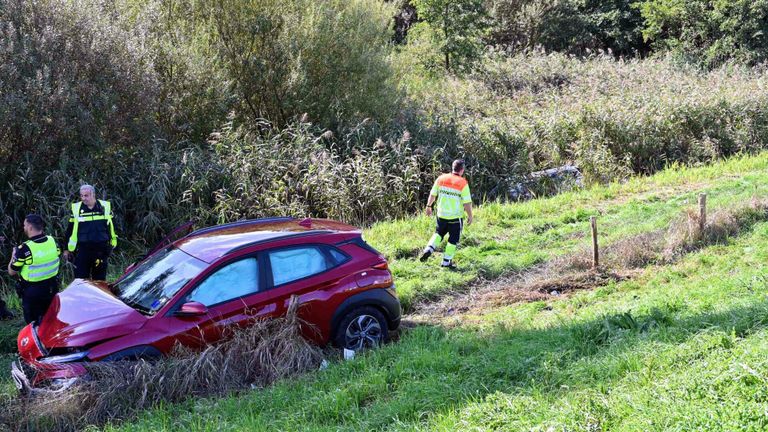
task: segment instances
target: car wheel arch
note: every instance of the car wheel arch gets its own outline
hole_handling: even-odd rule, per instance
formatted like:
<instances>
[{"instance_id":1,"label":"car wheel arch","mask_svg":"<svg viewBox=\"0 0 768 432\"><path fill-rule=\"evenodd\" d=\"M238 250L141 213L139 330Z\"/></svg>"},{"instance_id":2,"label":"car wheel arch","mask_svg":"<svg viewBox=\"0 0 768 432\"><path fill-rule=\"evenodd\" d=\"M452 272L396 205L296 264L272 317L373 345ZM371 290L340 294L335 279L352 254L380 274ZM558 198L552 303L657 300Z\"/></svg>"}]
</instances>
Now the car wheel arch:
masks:
<instances>
[{"instance_id":1,"label":"car wheel arch","mask_svg":"<svg viewBox=\"0 0 768 432\"><path fill-rule=\"evenodd\" d=\"M399 308L395 317L388 306L384 296L392 297L382 289L375 289L362 292L354 295L343 301L333 314L331 319L330 326L331 333L335 334L337 328L340 322L345 316L356 308L367 306L373 307L380 311L384 317L389 330L395 330L396 326L394 322L399 322ZM395 303L399 304L395 299Z\"/></svg>"},{"instance_id":2,"label":"car wheel arch","mask_svg":"<svg viewBox=\"0 0 768 432\"><path fill-rule=\"evenodd\" d=\"M365 304L353 308L343 315L333 333L332 338L332 343L336 346L340 348L356 350L376 347L390 341L390 334L389 327L385 313L379 308L370 304ZM361 345L356 347L347 346L350 330L352 330ZM377 335L372 337L368 332L373 329ZM370 343L365 343L366 338ZM367 316L368 320L362 318Z\"/></svg>"}]
</instances>

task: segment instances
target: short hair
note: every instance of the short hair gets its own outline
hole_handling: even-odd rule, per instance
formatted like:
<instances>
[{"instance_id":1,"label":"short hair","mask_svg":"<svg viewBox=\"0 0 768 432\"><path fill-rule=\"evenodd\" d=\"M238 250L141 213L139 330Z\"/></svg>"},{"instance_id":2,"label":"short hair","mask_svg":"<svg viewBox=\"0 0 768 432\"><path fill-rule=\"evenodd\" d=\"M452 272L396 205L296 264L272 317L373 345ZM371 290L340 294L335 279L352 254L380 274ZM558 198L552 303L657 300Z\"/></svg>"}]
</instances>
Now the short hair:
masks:
<instances>
[{"instance_id":1,"label":"short hair","mask_svg":"<svg viewBox=\"0 0 768 432\"><path fill-rule=\"evenodd\" d=\"M89 184L84 184L80 186L79 190L81 193L84 189L89 190L95 195L95 187Z\"/></svg>"},{"instance_id":2,"label":"short hair","mask_svg":"<svg viewBox=\"0 0 768 432\"><path fill-rule=\"evenodd\" d=\"M453 161L452 166L452 172L458 172L462 171L465 167L465 161L462 159L458 159Z\"/></svg>"},{"instance_id":3,"label":"short hair","mask_svg":"<svg viewBox=\"0 0 768 432\"><path fill-rule=\"evenodd\" d=\"M39 231L43 231L45 227L45 222L41 216L36 214L30 214L25 217L25 219L29 225L30 225L35 229Z\"/></svg>"}]
</instances>

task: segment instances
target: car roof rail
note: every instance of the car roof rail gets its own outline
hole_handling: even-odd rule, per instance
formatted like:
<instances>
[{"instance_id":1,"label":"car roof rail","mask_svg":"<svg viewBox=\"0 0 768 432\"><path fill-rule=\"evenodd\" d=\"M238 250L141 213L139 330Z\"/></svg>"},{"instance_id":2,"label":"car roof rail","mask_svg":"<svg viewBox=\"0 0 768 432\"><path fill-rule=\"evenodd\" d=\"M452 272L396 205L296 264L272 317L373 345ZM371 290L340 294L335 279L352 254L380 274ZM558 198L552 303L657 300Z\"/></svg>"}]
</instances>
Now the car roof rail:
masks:
<instances>
[{"instance_id":1,"label":"car roof rail","mask_svg":"<svg viewBox=\"0 0 768 432\"><path fill-rule=\"evenodd\" d=\"M274 241L287 239L292 238L302 237L320 234L328 234L333 233L333 231L327 230L307 230L309 231L297 232L292 232L276 237L267 238L267 239L258 240L245 244L235 247L225 252L222 256L225 256L238 251L244 249L260 244Z\"/></svg>"},{"instance_id":2,"label":"car roof rail","mask_svg":"<svg viewBox=\"0 0 768 432\"><path fill-rule=\"evenodd\" d=\"M247 219L209 227L199 229L194 231L186 236L187 238L196 236L229 228L248 225L256 225L266 223L295 220L290 217L271 217L269 218Z\"/></svg>"}]
</instances>

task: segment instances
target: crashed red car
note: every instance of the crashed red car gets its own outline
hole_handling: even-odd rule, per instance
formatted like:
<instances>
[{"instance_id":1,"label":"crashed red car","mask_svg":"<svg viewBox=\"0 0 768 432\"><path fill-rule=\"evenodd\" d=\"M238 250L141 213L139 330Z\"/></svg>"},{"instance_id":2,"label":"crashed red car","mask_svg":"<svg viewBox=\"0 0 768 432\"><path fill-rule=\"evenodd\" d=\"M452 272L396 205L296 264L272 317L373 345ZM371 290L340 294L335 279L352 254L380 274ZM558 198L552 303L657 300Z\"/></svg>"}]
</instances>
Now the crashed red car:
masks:
<instances>
[{"instance_id":1,"label":"crashed red car","mask_svg":"<svg viewBox=\"0 0 768 432\"><path fill-rule=\"evenodd\" d=\"M332 343L348 349L357 350L382 344L399 327L401 310L386 259L365 242L357 228L331 220L272 218L242 221L198 230L158 250L130 269L114 283L77 279L55 297L51 306L38 325L34 323L22 329L18 337L19 361L12 364L12 374L19 390L50 382L60 382L85 374L82 362L151 359L169 353L177 343L194 348L219 341L226 327L247 325L255 320L279 316L286 312L291 296L298 295L300 317L309 324L304 335L319 344Z\"/></svg>"}]
</instances>

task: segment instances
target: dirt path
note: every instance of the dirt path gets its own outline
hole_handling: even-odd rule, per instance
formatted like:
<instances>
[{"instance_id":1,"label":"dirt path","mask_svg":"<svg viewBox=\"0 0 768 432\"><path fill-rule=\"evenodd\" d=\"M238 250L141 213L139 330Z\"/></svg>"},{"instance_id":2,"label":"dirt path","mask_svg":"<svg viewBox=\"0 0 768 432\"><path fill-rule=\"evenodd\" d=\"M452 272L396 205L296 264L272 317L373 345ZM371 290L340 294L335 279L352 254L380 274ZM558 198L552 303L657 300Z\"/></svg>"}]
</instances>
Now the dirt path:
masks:
<instances>
[{"instance_id":1,"label":"dirt path","mask_svg":"<svg viewBox=\"0 0 768 432\"><path fill-rule=\"evenodd\" d=\"M544 265L522 273L506 277L493 281L481 281L462 293L450 294L436 301L418 305L413 312L404 316L405 327L426 324L438 324L450 327L460 325L467 315L480 315L490 310L517 303L559 299L577 291L592 289L632 278L639 274L642 270L626 270L618 272L604 270L592 271L557 271L556 265Z\"/></svg>"},{"instance_id":2,"label":"dirt path","mask_svg":"<svg viewBox=\"0 0 768 432\"><path fill-rule=\"evenodd\" d=\"M405 316L406 325L433 323L450 326L460 324L463 316L484 314L488 310L516 303L555 299L576 291L592 289L633 278L651 266L672 264L684 256L707 246L725 241L730 237L739 235L758 221L768 219L768 200L754 200L744 207L721 210L713 213L702 230L696 212L684 211L681 218L674 219L667 228L635 235L606 246L602 249L601 268L594 270L588 257L589 251L583 250L553 260L523 272L491 281L481 281L460 292L447 295L436 301L419 304L412 313Z\"/></svg>"}]
</instances>

